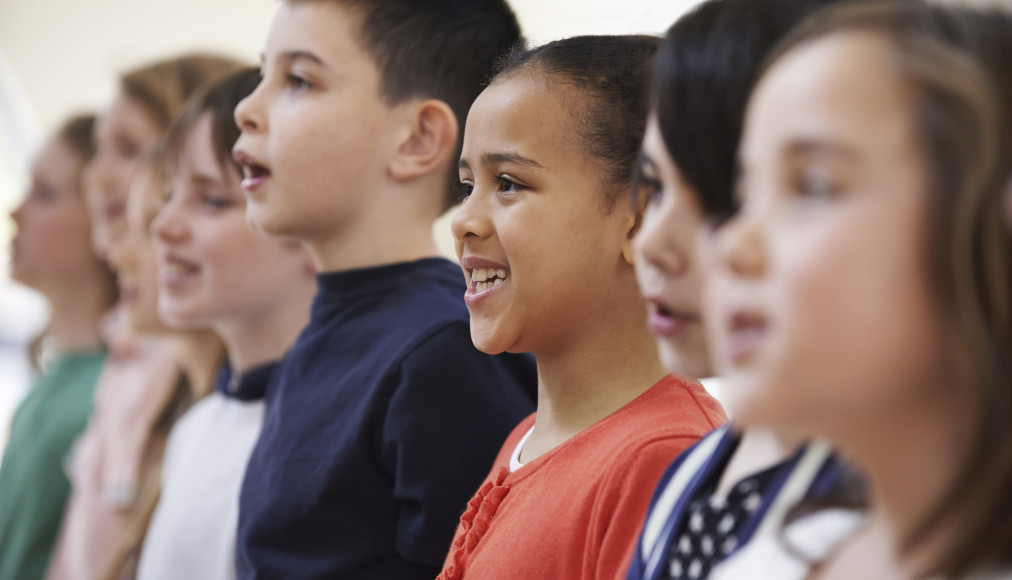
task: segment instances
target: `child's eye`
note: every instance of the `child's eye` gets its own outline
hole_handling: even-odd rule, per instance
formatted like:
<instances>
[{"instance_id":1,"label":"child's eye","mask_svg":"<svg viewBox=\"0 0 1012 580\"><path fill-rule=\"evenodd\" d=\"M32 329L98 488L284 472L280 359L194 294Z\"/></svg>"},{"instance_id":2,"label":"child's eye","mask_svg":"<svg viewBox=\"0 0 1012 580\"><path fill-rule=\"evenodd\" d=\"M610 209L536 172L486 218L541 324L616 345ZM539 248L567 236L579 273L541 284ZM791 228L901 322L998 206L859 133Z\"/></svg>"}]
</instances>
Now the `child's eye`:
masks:
<instances>
[{"instance_id":1,"label":"child's eye","mask_svg":"<svg viewBox=\"0 0 1012 580\"><path fill-rule=\"evenodd\" d=\"M524 188L525 187L515 181L507 174L501 174L494 177L498 186L498 191L504 193L513 193Z\"/></svg>"},{"instance_id":2,"label":"child's eye","mask_svg":"<svg viewBox=\"0 0 1012 580\"><path fill-rule=\"evenodd\" d=\"M832 197L837 193L837 188L833 183L825 171L816 169L807 169L801 173L796 187L799 194L803 197L815 199L827 199Z\"/></svg>"},{"instance_id":3,"label":"child's eye","mask_svg":"<svg viewBox=\"0 0 1012 580\"><path fill-rule=\"evenodd\" d=\"M208 194L204 196L204 203L210 207L217 210L231 208L235 203L230 199L212 194Z\"/></svg>"},{"instance_id":4,"label":"child's eye","mask_svg":"<svg viewBox=\"0 0 1012 580\"><path fill-rule=\"evenodd\" d=\"M302 90L312 87L311 83L302 77L295 74L290 73L286 75L286 83L288 87L297 90Z\"/></svg>"},{"instance_id":5,"label":"child's eye","mask_svg":"<svg viewBox=\"0 0 1012 580\"><path fill-rule=\"evenodd\" d=\"M129 159L134 159L141 153L141 147L132 140L124 138L116 141L116 148L117 152L122 158Z\"/></svg>"},{"instance_id":6,"label":"child's eye","mask_svg":"<svg viewBox=\"0 0 1012 580\"><path fill-rule=\"evenodd\" d=\"M57 196L55 191L49 186L41 184L37 184L31 191L31 197L40 203L47 204L55 200Z\"/></svg>"},{"instance_id":7,"label":"child's eye","mask_svg":"<svg viewBox=\"0 0 1012 580\"><path fill-rule=\"evenodd\" d=\"M474 187L473 182L467 181L462 181L456 185L456 190L458 201L462 202L469 198L473 191Z\"/></svg>"},{"instance_id":8,"label":"child's eye","mask_svg":"<svg viewBox=\"0 0 1012 580\"><path fill-rule=\"evenodd\" d=\"M644 207L651 207L660 203L664 196L664 189L662 184L657 180L643 176L641 176L639 183L642 189L643 195L643 201Z\"/></svg>"}]
</instances>

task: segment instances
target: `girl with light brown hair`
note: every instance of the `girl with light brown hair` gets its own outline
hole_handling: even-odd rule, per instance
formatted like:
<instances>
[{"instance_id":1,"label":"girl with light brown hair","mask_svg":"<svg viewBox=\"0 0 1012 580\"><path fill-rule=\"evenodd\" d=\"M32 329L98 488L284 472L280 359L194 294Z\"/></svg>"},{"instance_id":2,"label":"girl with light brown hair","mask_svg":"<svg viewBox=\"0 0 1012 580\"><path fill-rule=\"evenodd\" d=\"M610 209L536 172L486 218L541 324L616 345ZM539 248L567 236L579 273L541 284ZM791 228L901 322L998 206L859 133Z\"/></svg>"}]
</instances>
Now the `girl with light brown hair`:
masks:
<instances>
[{"instance_id":1,"label":"girl with light brown hair","mask_svg":"<svg viewBox=\"0 0 1012 580\"><path fill-rule=\"evenodd\" d=\"M104 323L110 353L97 386L93 413L86 430L77 443L69 468L73 486L58 545L48 572L49 579L98 578L109 568L114 552L135 556L133 548L124 550L124 544L140 546L146 526L131 525L124 531L125 522L149 517L155 501L141 499L161 460L161 447L177 412L171 411L180 400L190 400L210 392L213 376L186 385L186 393L178 379L179 354L172 342L134 328L125 303L120 303ZM234 60L212 55L195 54L169 59L134 69L121 76L118 94L108 108L99 115L93 135L97 154L86 169L85 187L92 224L92 245L104 258L126 230L126 201L138 160L154 147L191 93L241 66Z\"/></svg>"},{"instance_id":2,"label":"girl with light brown hair","mask_svg":"<svg viewBox=\"0 0 1012 580\"><path fill-rule=\"evenodd\" d=\"M865 474L867 488L856 511L828 500L786 524L778 538L750 546L717 570L711 578L927 578L1008 577L1012 572L1012 291L1012 240L1002 223L1004 191L1012 173L1012 26L1008 14L941 8L910 0L854 4L828 10L794 32L768 65L751 97L740 154L742 211L716 233L717 259L711 280L714 347L732 387L750 394L735 410L742 424L786 428L827 438Z\"/></svg>"}]
</instances>

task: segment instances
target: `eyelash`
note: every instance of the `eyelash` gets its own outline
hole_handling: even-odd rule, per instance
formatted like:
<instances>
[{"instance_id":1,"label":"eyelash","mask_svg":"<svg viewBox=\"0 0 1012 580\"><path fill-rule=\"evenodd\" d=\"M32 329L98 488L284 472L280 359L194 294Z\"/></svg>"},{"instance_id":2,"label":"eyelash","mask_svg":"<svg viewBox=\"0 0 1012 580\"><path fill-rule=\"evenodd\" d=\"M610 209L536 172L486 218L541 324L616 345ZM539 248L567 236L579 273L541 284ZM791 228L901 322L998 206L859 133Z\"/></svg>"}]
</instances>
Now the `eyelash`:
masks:
<instances>
[{"instance_id":1,"label":"eyelash","mask_svg":"<svg viewBox=\"0 0 1012 580\"><path fill-rule=\"evenodd\" d=\"M285 78L287 86L295 90L304 90L312 87L311 83L297 74L288 73Z\"/></svg>"},{"instance_id":2,"label":"eyelash","mask_svg":"<svg viewBox=\"0 0 1012 580\"><path fill-rule=\"evenodd\" d=\"M500 174L495 177L499 192L514 192L523 189L523 186L512 179L505 174Z\"/></svg>"},{"instance_id":3,"label":"eyelash","mask_svg":"<svg viewBox=\"0 0 1012 580\"><path fill-rule=\"evenodd\" d=\"M494 177L497 187L497 192L502 193L514 193L525 188L525 187L505 174L501 174ZM465 201L473 193L474 185L470 180L460 182L456 188L457 194L460 201Z\"/></svg>"}]
</instances>

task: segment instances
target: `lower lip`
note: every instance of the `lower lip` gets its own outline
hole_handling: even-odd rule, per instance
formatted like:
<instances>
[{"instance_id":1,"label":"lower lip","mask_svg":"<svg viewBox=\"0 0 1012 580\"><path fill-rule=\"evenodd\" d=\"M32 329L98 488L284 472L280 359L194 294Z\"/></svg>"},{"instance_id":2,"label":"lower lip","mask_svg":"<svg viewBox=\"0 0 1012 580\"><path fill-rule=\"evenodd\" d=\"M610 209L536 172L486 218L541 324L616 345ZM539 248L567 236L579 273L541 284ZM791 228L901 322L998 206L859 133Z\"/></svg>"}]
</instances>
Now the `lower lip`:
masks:
<instances>
[{"instance_id":1,"label":"lower lip","mask_svg":"<svg viewBox=\"0 0 1012 580\"><path fill-rule=\"evenodd\" d=\"M696 318L681 316L667 316L655 311L649 315L649 325L652 332L658 337L673 338L681 334L696 322Z\"/></svg>"},{"instance_id":2,"label":"lower lip","mask_svg":"<svg viewBox=\"0 0 1012 580\"><path fill-rule=\"evenodd\" d=\"M467 290L464 297L466 305L470 307L476 306L487 300L495 293L508 283L510 278L507 277L503 282L497 285L480 292L475 292L473 289L473 284Z\"/></svg>"},{"instance_id":3,"label":"lower lip","mask_svg":"<svg viewBox=\"0 0 1012 580\"><path fill-rule=\"evenodd\" d=\"M747 328L734 331L729 334L727 339L728 355L732 362L738 365L746 363L752 359L758 350L760 345L766 334L766 329L757 327L755 328Z\"/></svg>"},{"instance_id":4,"label":"lower lip","mask_svg":"<svg viewBox=\"0 0 1012 580\"><path fill-rule=\"evenodd\" d=\"M248 193L252 193L261 187L268 177L267 175L262 176L244 178L241 183L242 189Z\"/></svg>"}]
</instances>

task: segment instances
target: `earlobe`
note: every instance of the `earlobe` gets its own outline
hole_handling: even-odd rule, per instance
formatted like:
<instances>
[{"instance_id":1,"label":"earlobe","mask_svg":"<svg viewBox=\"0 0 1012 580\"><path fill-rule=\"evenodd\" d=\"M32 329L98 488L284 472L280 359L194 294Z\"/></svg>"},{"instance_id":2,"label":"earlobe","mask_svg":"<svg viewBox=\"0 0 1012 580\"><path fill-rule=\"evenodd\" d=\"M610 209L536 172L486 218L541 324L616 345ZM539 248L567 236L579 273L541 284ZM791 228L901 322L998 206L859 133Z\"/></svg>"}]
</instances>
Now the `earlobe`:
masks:
<instances>
[{"instance_id":1,"label":"earlobe","mask_svg":"<svg viewBox=\"0 0 1012 580\"><path fill-rule=\"evenodd\" d=\"M411 179L423 176L436 171L442 172L448 160L456 151L457 137L459 128L456 117L451 108L444 102L433 98L419 103L413 103L407 114L410 127L405 133L405 137L398 145L390 165L391 175L396 179Z\"/></svg>"}]
</instances>

